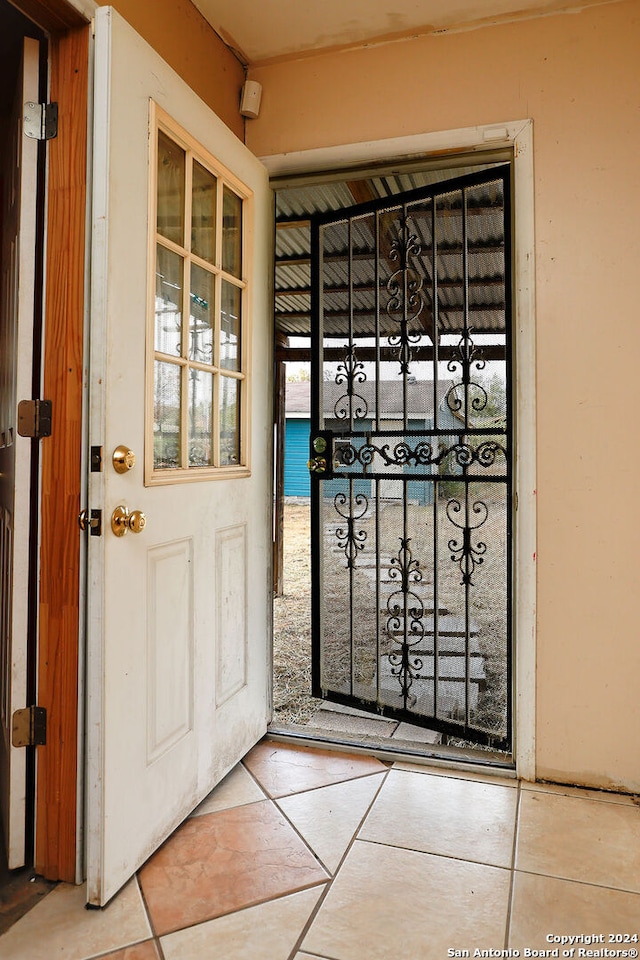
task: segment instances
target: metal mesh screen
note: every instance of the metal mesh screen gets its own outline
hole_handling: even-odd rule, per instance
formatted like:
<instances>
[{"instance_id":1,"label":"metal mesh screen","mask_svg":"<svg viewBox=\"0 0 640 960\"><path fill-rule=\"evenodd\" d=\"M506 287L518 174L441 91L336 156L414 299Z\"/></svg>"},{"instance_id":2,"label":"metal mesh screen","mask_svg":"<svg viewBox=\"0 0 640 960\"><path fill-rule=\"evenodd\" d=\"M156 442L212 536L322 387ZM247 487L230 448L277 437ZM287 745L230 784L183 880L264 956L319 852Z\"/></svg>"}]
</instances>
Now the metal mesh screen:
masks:
<instances>
[{"instance_id":1,"label":"metal mesh screen","mask_svg":"<svg viewBox=\"0 0 640 960\"><path fill-rule=\"evenodd\" d=\"M314 692L441 730L461 739L505 748L510 742L511 632L510 628L511 510L510 428L510 257L509 168L505 167L426 189L318 219L313 225L315 278L314 405L312 431L314 526Z\"/></svg>"}]
</instances>

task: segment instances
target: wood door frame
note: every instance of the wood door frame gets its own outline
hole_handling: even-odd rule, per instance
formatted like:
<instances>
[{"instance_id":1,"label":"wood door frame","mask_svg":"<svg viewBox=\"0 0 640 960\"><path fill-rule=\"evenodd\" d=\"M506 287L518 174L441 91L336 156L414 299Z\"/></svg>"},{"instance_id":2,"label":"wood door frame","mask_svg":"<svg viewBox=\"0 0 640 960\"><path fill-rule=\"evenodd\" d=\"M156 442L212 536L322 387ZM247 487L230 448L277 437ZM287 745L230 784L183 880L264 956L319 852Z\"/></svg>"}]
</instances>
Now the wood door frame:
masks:
<instances>
[{"instance_id":1,"label":"wood door frame","mask_svg":"<svg viewBox=\"0 0 640 960\"><path fill-rule=\"evenodd\" d=\"M40 621L38 643L38 703L47 709L47 745L38 750L35 862L36 871L49 879L76 881L78 745L78 676L80 609L80 531L77 520L80 509L82 440L83 360L85 298L86 194L89 27L85 24L53 37L50 46L50 85L52 101L59 102L59 133L49 146L45 308L44 327L44 396L52 401L52 436L42 441L41 487Z\"/></svg>"},{"instance_id":2,"label":"wood door frame","mask_svg":"<svg viewBox=\"0 0 640 960\"><path fill-rule=\"evenodd\" d=\"M81 551L81 534L78 523L81 493L83 378L83 349L85 314L85 286L89 52L90 30L88 18L62 0L13 0L15 7L49 34L50 99L59 107L58 136L48 143L43 356L43 397L52 401L52 435L41 441L40 547L39 566L39 618L37 640L37 704L47 710L47 744L37 748L34 864L36 872L51 880L77 881L78 706Z\"/></svg>"}]
</instances>

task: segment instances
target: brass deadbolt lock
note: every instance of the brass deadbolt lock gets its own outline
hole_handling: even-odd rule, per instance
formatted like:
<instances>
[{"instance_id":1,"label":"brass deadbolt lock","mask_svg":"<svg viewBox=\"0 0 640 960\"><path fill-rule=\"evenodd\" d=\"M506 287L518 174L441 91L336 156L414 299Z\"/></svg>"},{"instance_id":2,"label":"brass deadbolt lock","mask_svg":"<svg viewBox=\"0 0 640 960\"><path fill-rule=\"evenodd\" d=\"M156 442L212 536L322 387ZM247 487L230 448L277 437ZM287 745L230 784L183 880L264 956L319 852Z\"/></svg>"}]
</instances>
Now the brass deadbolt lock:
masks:
<instances>
[{"instance_id":1,"label":"brass deadbolt lock","mask_svg":"<svg viewBox=\"0 0 640 960\"><path fill-rule=\"evenodd\" d=\"M327 462L325 458L318 456L313 459L310 459L307 464L309 471L313 473L322 473L326 471L327 467Z\"/></svg>"},{"instance_id":2,"label":"brass deadbolt lock","mask_svg":"<svg viewBox=\"0 0 640 960\"><path fill-rule=\"evenodd\" d=\"M142 511L136 510L129 512L125 506L119 505L113 512L111 520L111 527L114 534L119 537L124 536L129 530L133 533L137 534L142 532L146 525L146 519L145 515Z\"/></svg>"},{"instance_id":3,"label":"brass deadbolt lock","mask_svg":"<svg viewBox=\"0 0 640 960\"><path fill-rule=\"evenodd\" d=\"M112 460L115 471L120 474L126 473L134 467L136 460L135 453L124 445L120 445L113 451Z\"/></svg>"},{"instance_id":4,"label":"brass deadbolt lock","mask_svg":"<svg viewBox=\"0 0 640 960\"><path fill-rule=\"evenodd\" d=\"M313 444L313 449L317 454L321 454L325 452L327 447L327 442L325 438L321 436L319 436L314 439Z\"/></svg>"}]
</instances>

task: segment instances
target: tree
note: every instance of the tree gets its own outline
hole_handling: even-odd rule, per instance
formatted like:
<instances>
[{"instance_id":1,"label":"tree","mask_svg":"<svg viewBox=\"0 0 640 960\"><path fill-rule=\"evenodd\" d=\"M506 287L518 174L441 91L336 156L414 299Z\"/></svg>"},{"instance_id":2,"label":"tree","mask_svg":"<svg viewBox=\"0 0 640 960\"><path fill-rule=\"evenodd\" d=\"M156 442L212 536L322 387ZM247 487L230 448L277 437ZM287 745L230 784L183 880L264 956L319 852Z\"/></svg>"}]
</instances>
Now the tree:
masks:
<instances>
[{"instance_id":1,"label":"tree","mask_svg":"<svg viewBox=\"0 0 640 960\"><path fill-rule=\"evenodd\" d=\"M309 382L311 378L309 365L305 365L304 367L299 367L296 371L288 370L287 373L287 382Z\"/></svg>"},{"instance_id":2,"label":"tree","mask_svg":"<svg viewBox=\"0 0 640 960\"><path fill-rule=\"evenodd\" d=\"M487 395L487 402L482 413L483 417L492 418L502 417L506 416L506 385L504 381L498 373L494 373L490 378L482 378L478 380Z\"/></svg>"}]
</instances>

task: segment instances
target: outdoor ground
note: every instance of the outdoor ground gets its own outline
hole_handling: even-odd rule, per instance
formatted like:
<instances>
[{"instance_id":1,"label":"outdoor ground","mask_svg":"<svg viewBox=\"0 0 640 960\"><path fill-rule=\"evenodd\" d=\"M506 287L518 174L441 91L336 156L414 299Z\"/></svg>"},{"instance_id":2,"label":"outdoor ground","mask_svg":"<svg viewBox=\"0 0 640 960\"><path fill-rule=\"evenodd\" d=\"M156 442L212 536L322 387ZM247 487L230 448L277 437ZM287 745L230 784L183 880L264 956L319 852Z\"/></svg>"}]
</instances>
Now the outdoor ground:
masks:
<instances>
[{"instance_id":1,"label":"outdoor ground","mask_svg":"<svg viewBox=\"0 0 640 960\"><path fill-rule=\"evenodd\" d=\"M311 620L310 597L310 513L308 503L290 503L285 504L284 575L284 593L274 601L274 697L275 720L279 725L307 723L317 708L319 701L311 698L311 651L310 630Z\"/></svg>"},{"instance_id":2,"label":"outdoor ground","mask_svg":"<svg viewBox=\"0 0 640 960\"><path fill-rule=\"evenodd\" d=\"M284 592L274 603L274 721L277 726L306 724L324 704L311 696L310 587L310 519L308 501L285 503ZM472 616L478 630L486 681L479 698L477 717L483 728L501 735L504 722L505 698L505 662L504 619L498 612L504 609L504 578L494 574L494 567L504 569L504 554L497 544L503 542L498 529L491 531L496 520L490 520L481 532L490 546L476 575L483 581L483 588L472 602ZM334 627L340 620L340 592L344 590L345 558L341 551L333 549L325 559L327 578L324 589L331 593L334 586L337 592L331 607ZM443 578L442 600L454 611L460 598L460 571L450 556L443 557L447 574ZM395 529L400 519L394 515L398 508L392 506L385 509L382 527L390 525ZM490 517L500 516L500 510L490 509ZM336 648L334 654L337 662L340 653ZM446 510L446 501L442 501L442 511ZM364 611L359 620L366 622ZM421 513L422 523L428 513Z\"/></svg>"}]
</instances>

